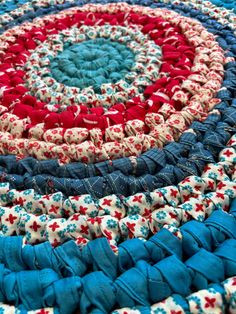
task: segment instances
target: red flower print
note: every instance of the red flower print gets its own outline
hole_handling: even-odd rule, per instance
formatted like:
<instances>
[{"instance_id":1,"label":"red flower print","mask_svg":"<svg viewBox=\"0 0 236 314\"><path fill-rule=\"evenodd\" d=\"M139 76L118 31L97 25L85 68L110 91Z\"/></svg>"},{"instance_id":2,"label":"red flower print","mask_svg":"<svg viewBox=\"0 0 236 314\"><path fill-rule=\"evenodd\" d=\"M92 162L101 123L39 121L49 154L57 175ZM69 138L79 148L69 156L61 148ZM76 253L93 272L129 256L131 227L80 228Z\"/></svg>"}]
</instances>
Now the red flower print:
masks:
<instances>
[{"instance_id":1,"label":"red flower print","mask_svg":"<svg viewBox=\"0 0 236 314\"><path fill-rule=\"evenodd\" d=\"M110 240L112 240L112 233L107 230L105 230L103 231L106 237Z\"/></svg>"},{"instance_id":2,"label":"red flower print","mask_svg":"<svg viewBox=\"0 0 236 314\"><path fill-rule=\"evenodd\" d=\"M214 308L214 304L216 300L216 298L213 298L205 297L206 302L205 307L206 308L210 307Z\"/></svg>"},{"instance_id":3,"label":"red flower print","mask_svg":"<svg viewBox=\"0 0 236 314\"><path fill-rule=\"evenodd\" d=\"M90 218L87 220L93 224L96 222L99 224L101 224L103 217L97 217L93 218Z\"/></svg>"},{"instance_id":4,"label":"red flower print","mask_svg":"<svg viewBox=\"0 0 236 314\"><path fill-rule=\"evenodd\" d=\"M31 224L30 228L33 229L36 233L37 231L41 226L36 223L38 222L34 221L32 225Z\"/></svg>"},{"instance_id":5,"label":"red flower print","mask_svg":"<svg viewBox=\"0 0 236 314\"><path fill-rule=\"evenodd\" d=\"M209 189L213 190L214 188L214 183L215 182L211 181L209 182L208 183Z\"/></svg>"},{"instance_id":6,"label":"red flower print","mask_svg":"<svg viewBox=\"0 0 236 314\"><path fill-rule=\"evenodd\" d=\"M108 205L106 206L111 206L111 204L112 200L104 199L102 205L106 205L104 206Z\"/></svg>"},{"instance_id":7,"label":"red flower print","mask_svg":"<svg viewBox=\"0 0 236 314\"><path fill-rule=\"evenodd\" d=\"M80 214L74 214L72 217L71 221L78 221L78 220L80 216Z\"/></svg>"},{"instance_id":8,"label":"red flower print","mask_svg":"<svg viewBox=\"0 0 236 314\"><path fill-rule=\"evenodd\" d=\"M88 157L84 156L81 158L81 161L84 163L88 163L89 160Z\"/></svg>"},{"instance_id":9,"label":"red flower print","mask_svg":"<svg viewBox=\"0 0 236 314\"><path fill-rule=\"evenodd\" d=\"M114 213L114 217L120 220L122 217L122 213L120 213L116 211Z\"/></svg>"},{"instance_id":10,"label":"red flower print","mask_svg":"<svg viewBox=\"0 0 236 314\"><path fill-rule=\"evenodd\" d=\"M74 200L78 201L80 197L81 196L74 196L70 198L72 199L70 200Z\"/></svg>"},{"instance_id":11,"label":"red flower print","mask_svg":"<svg viewBox=\"0 0 236 314\"><path fill-rule=\"evenodd\" d=\"M143 215L144 217L148 217L151 213L151 210L150 210L146 208L145 207Z\"/></svg>"},{"instance_id":12,"label":"red flower print","mask_svg":"<svg viewBox=\"0 0 236 314\"><path fill-rule=\"evenodd\" d=\"M204 171L205 172L209 170L211 170L211 166L207 166L209 165L205 166Z\"/></svg>"},{"instance_id":13,"label":"red flower print","mask_svg":"<svg viewBox=\"0 0 236 314\"><path fill-rule=\"evenodd\" d=\"M89 218L88 220L93 226L97 221L97 219L95 218Z\"/></svg>"},{"instance_id":14,"label":"red flower print","mask_svg":"<svg viewBox=\"0 0 236 314\"><path fill-rule=\"evenodd\" d=\"M24 199L21 197L20 196L18 200L17 198L17 203L21 206L25 205L24 204L25 199Z\"/></svg>"},{"instance_id":15,"label":"red flower print","mask_svg":"<svg viewBox=\"0 0 236 314\"><path fill-rule=\"evenodd\" d=\"M183 199L185 203L186 202L190 199L190 196L188 195L183 195Z\"/></svg>"},{"instance_id":16,"label":"red flower print","mask_svg":"<svg viewBox=\"0 0 236 314\"><path fill-rule=\"evenodd\" d=\"M128 229L133 232L135 231L135 223L131 223L127 222L127 224L126 224Z\"/></svg>"},{"instance_id":17,"label":"red flower print","mask_svg":"<svg viewBox=\"0 0 236 314\"><path fill-rule=\"evenodd\" d=\"M135 144L135 149L137 150L141 150L142 149L142 145L140 144Z\"/></svg>"},{"instance_id":18,"label":"red flower print","mask_svg":"<svg viewBox=\"0 0 236 314\"><path fill-rule=\"evenodd\" d=\"M79 210L81 215L86 215L86 212L88 208L81 206L80 205Z\"/></svg>"},{"instance_id":19,"label":"red flower print","mask_svg":"<svg viewBox=\"0 0 236 314\"><path fill-rule=\"evenodd\" d=\"M171 189L171 196L173 197L177 197L178 191L173 189Z\"/></svg>"},{"instance_id":20,"label":"red flower print","mask_svg":"<svg viewBox=\"0 0 236 314\"><path fill-rule=\"evenodd\" d=\"M225 186L227 185L222 182L220 182L217 187L219 188L217 189L222 189L223 187L227 187Z\"/></svg>"},{"instance_id":21,"label":"red flower print","mask_svg":"<svg viewBox=\"0 0 236 314\"><path fill-rule=\"evenodd\" d=\"M54 224L49 225L49 229L50 227L54 233L56 229L60 227L57 223L57 222L52 223Z\"/></svg>"},{"instance_id":22,"label":"red flower print","mask_svg":"<svg viewBox=\"0 0 236 314\"><path fill-rule=\"evenodd\" d=\"M80 229L81 227L81 233L84 233L88 235L89 233L88 234L89 227L87 226L81 225Z\"/></svg>"},{"instance_id":23,"label":"red flower print","mask_svg":"<svg viewBox=\"0 0 236 314\"><path fill-rule=\"evenodd\" d=\"M77 244L86 244L87 241L85 241L87 240L81 237L78 237L76 240Z\"/></svg>"},{"instance_id":24,"label":"red flower print","mask_svg":"<svg viewBox=\"0 0 236 314\"><path fill-rule=\"evenodd\" d=\"M142 203L142 195L138 195L140 196L134 196L133 198L133 202L137 202Z\"/></svg>"},{"instance_id":25,"label":"red flower print","mask_svg":"<svg viewBox=\"0 0 236 314\"><path fill-rule=\"evenodd\" d=\"M196 204L196 212L200 211L204 211L204 208L202 204Z\"/></svg>"},{"instance_id":26,"label":"red flower print","mask_svg":"<svg viewBox=\"0 0 236 314\"><path fill-rule=\"evenodd\" d=\"M60 206L51 205L49 212L53 212L53 213L57 214L59 207Z\"/></svg>"},{"instance_id":27,"label":"red flower print","mask_svg":"<svg viewBox=\"0 0 236 314\"><path fill-rule=\"evenodd\" d=\"M44 195L43 198L44 199L50 200L50 195Z\"/></svg>"},{"instance_id":28,"label":"red flower print","mask_svg":"<svg viewBox=\"0 0 236 314\"><path fill-rule=\"evenodd\" d=\"M184 179L181 183L183 184L184 183L189 183L190 182L190 178L188 178Z\"/></svg>"},{"instance_id":29,"label":"red flower print","mask_svg":"<svg viewBox=\"0 0 236 314\"><path fill-rule=\"evenodd\" d=\"M55 238L52 244L53 247L56 247L61 243L56 239Z\"/></svg>"},{"instance_id":30,"label":"red flower print","mask_svg":"<svg viewBox=\"0 0 236 314\"><path fill-rule=\"evenodd\" d=\"M196 185L195 188L195 190L200 191L201 190L201 186L200 185Z\"/></svg>"},{"instance_id":31,"label":"red flower print","mask_svg":"<svg viewBox=\"0 0 236 314\"><path fill-rule=\"evenodd\" d=\"M15 216L11 214L10 214L6 220L7 221L9 221L11 225L12 224L14 223L14 222L17 218L17 216Z\"/></svg>"},{"instance_id":32,"label":"red flower print","mask_svg":"<svg viewBox=\"0 0 236 314\"><path fill-rule=\"evenodd\" d=\"M226 151L222 154L228 157L229 157L234 154L229 150Z\"/></svg>"},{"instance_id":33,"label":"red flower print","mask_svg":"<svg viewBox=\"0 0 236 314\"><path fill-rule=\"evenodd\" d=\"M49 311L44 310L46 309L42 309L39 311L35 313L38 314L49 314Z\"/></svg>"},{"instance_id":34,"label":"red flower print","mask_svg":"<svg viewBox=\"0 0 236 314\"><path fill-rule=\"evenodd\" d=\"M223 201L224 199L224 194L220 193L217 192L216 195L217 197L222 199Z\"/></svg>"},{"instance_id":35,"label":"red flower print","mask_svg":"<svg viewBox=\"0 0 236 314\"><path fill-rule=\"evenodd\" d=\"M169 215L172 219L176 219L177 218L177 214L170 212Z\"/></svg>"},{"instance_id":36,"label":"red flower print","mask_svg":"<svg viewBox=\"0 0 236 314\"><path fill-rule=\"evenodd\" d=\"M220 174L221 175L225 174L224 173L223 169L219 169L218 171Z\"/></svg>"}]
</instances>

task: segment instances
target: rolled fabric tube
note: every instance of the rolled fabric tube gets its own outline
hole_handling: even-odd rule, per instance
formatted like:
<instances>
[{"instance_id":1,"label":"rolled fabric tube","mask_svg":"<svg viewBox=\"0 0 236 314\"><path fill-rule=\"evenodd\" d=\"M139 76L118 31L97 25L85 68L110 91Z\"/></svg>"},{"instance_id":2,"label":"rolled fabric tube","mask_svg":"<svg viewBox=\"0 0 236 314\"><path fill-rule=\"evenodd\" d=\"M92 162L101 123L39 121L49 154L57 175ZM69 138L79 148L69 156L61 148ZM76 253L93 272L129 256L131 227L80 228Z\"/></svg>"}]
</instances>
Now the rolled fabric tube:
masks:
<instances>
[{"instance_id":1,"label":"rolled fabric tube","mask_svg":"<svg viewBox=\"0 0 236 314\"><path fill-rule=\"evenodd\" d=\"M228 256L222 255L223 264L226 265L224 264L230 263L230 256ZM207 145L211 146L214 141L215 137L213 136L211 136L211 138L206 140ZM214 151L215 156L217 154L217 150L220 150L221 148L222 142L220 141L218 142L217 143L217 147ZM223 97L227 100L230 96L230 94L226 93L222 93L222 97ZM221 132L221 128L222 129L226 128L226 125L220 125L219 128L218 132ZM217 234L218 237L219 235L220 241L225 238L225 234L221 235L223 236ZM180 166L182 167L181 170L184 168L184 164L185 160L181 160L182 163L184 163ZM200 162L196 165L196 169L199 167L201 167L201 162ZM202 284L202 278L196 280L201 282L197 284ZM176 174L176 176L181 176L180 171ZM214 228L213 234L215 234L215 227L211 229L213 230ZM197 251L195 254L199 251L198 250L199 249L193 249L193 253L194 251L195 250L197 250ZM223 137L228 134L224 134L224 132L221 133L223 133ZM169 156L168 157L171 161L171 156ZM204 243L201 243L200 247L202 244L205 245ZM231 233L229 233L229 236L231 236ZM95 309L94 311L96 312L97 310ZM228 268L231 269L231 266ZM216 206L220 206L218 205L216 204ZM95 306L99 306L101 305L97 305ZM195 168L194 171L196 171ZM218 224L217 228L219 226ZM221 254L221 253L222 252L218 253ZM100 311L99 309L98 312ZM218 264L220 264L219 262ZM227 235L228 237L228 234Z\"/></svg>"},{"instance_id":2,"label":"rolled fabric tube","mask_svg":"<svg viewBox=\"0 0 236 314\"><path fill-rule=\"evenodd\" d=\"M69 238L77 239L82 242L90 240L95 237L100 237L103 233L108 239L118 242L123 238L142 237L146 239L150 231L154 233L165 225L172 225L177 227L183 223L193 218L198 221L202 221L215 210L219 209L228 210L232 199L236 196L236 188L233 175L231 170L234 165L235 151L233 147L234 137L228 142L233 146L223 150L220 155L220 162L216 164L209 164L205 169L201 177L191 176L179 183L177 187L172 186L155 190L151 192L139 193L126 198L118 195L113 195L98 200L87 195L72 197L64 200L61 193L43 196L39 195L32 189L21 192L10 190L8 183L2 183L1 203L14 205L9 207L1 207L1 227L3 235L8 235L25 231L27 242L33 243L49 239L51 243L57 245ZM219 215L218 222L225 231L223 221L228 222L223 213L221 219ZM213 192L204 194L204 190ZM65 220L65 215L70 217ZM37 208L37 212L33 211Z\"/></svg>"},{"instance_id":3,"label":"rolled fabric tube","mask_svg":"<svg viewBox=\"0 0 236 314\"><path fill-rule=\"evenodd\" d=\"M205 252L210 252L215 249L221 257L225 256L225 263L230 265L232 251L228 250L229 255L221 255L226 253L225 247L234 245L234 241L229 240L235 238L236 221L234 216L218 209L204 222L189 221L178 229L174 228L173 232L165 228L162 229L148 240L144 241L137 239L128 240L119 245L115 252L105 237L91 241L81 249L76 245L74 241L69 241L54 249L48 242L31 246L30 244L23 246L23 237L0 237L0 263L4 263L11 271L22 271L27 269L38 270L38 269L51 268L62 277L83 276L90 268L94 271L101 271L108 277L114 280L120 273L124 273L128 270L133 267L141 260L147 263L152 264L162 260L169 256L174 256L181 261L196 254L202 250ZM220 249L220 243L225 243L224 247ZM181 235L176 236L177 229ZM222 225L223 218L226 224Z\"/></svg>"}]
</instances>

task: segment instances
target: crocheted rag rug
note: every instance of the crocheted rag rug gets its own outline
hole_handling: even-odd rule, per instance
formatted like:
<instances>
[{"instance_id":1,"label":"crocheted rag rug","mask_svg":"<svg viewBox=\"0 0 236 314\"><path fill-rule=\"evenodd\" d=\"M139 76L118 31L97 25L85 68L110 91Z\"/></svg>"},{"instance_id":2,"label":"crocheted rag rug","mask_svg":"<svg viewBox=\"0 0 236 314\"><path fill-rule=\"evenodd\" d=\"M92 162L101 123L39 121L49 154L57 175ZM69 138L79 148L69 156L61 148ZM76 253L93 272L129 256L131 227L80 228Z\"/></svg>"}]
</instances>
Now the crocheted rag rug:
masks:
<instances>
[{"instance_id":1,"label":"crocheted rag rug","mask_svg":"<svg viewBox=\"0 0 236 314\"><path fill-rule=\"evenodd\" d=\"M206 314L236 313L236 0L126 0L122 2L118 0L0 0L0 314L181 314L185 313Z\"/></svg>"}]
</instances>

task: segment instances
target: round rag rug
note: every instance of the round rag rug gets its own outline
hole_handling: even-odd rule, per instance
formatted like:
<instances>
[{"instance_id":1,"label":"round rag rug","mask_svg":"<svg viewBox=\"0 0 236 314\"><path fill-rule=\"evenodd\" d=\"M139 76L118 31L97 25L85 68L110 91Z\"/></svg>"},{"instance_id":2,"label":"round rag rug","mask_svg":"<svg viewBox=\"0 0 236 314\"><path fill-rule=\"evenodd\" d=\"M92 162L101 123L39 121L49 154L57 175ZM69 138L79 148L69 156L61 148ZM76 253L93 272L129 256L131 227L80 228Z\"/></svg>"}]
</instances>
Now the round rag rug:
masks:
<instances>
[{"instance_id":1,"label":"round rag rug","mask_svg":"<svg viewBox=\"0 0 236 314\"><path fill-rule=\"evenodd\" d=\"M107 314L189 314L236 313L236 1L232 0L129 0L122 2L110 0L1 0L0 7L0 314Z\"/></svg>"}]
</instances>

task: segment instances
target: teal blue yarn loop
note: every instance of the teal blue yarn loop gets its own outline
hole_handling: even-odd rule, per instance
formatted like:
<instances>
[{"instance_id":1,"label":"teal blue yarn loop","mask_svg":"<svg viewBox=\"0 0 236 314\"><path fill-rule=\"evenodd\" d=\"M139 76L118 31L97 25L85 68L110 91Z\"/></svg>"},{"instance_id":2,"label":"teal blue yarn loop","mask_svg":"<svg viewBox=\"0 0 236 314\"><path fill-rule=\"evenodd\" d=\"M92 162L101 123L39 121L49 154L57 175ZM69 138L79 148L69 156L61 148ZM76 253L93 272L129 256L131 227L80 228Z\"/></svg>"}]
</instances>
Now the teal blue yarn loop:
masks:
<instances>
[{"instance_id":1,"label":"teal blue yarn loop","mask_svg":"<svg viewBox=\"0 0 236 314\"><path fill-rule=\"evenodd\" d=\"M64 47L64 51L56 56L51 62L50 66L52 77L57 81L68 86L82 89L92 87L96 93L101 93L101 84L115 83L125 77L131 70L134 64L135 55L130 48L127 47L123 44L103 38L95 38L97 39L84 41L84 42Z\"/></svg>"},{"instance_id":2,"label":"teal blue yarn loop","mask_svg":"<svg viewBox=\"0 0 236 314\"><path fill-rule=\"evenodd\" d=\"M12 302L16 306L22 305L28 310L32 310L47 306L51 307L54 306L59 308L61 314L68 314L79 308L82 314L90 313L94 308L108 314L115 306L125 307L142 306L148 306L172 295L177 293L184 297L199 289L206 289L212 283L218 284L228 276L236 276L236 239L227 239L210 253L203 248L185 261L181 261L177 256L171 255L151 264L144 260L139 260L134 266L117 277L115 280L107 275L102 271L94 271L82 277L76 275L65 278L60 277L55 271L49 268L34 270L13 272L8 269L2 264L0 264L0 302Z\"/></svg>"},{"instance_id":3,"label":"teal blue yarn loop","mask_svg":"<svg viewBox=\"0 0 236 314\"><path fill-rule=\"evenodd\" d=\"M59 309L61 314L68 314L79 308L82 313L90 313L94 310L103 313L109 313L114 307L139 306L147 307L171 295L179 294L184 297L199 289L207 289L211 283L218 284L226 278L236 275L236 239L235 200L231 206L229 214L221 210L214 211L205 222L191 221L180 227L182 235L182 240L179 239L167 229L162 229L146 242L137 239L127 240L118 247L119 254L114 254L106 238L100 238L90 242L81 250L73 241L69 241L57 248L53 249L48 242L33 246L29 245L23 246L22 237L6 237L0 238L0 301L4 302L9 301L25 309L36 309L41 307L54 306ZM60 297L63 293L65 300Z\"/></svg>"},{"instance_id":4,"label":"teal blue yarn loop","mask_svg":"<svg viewBox=\"0 0 236 314\"><path fill-rule=\"evenodd\" d=\"M220 7L224 7L229 10L234 10L232 11L236 13L236 1L234 0L211 0L211 2L215 5Z\"/></svg>"}]
</instances>

